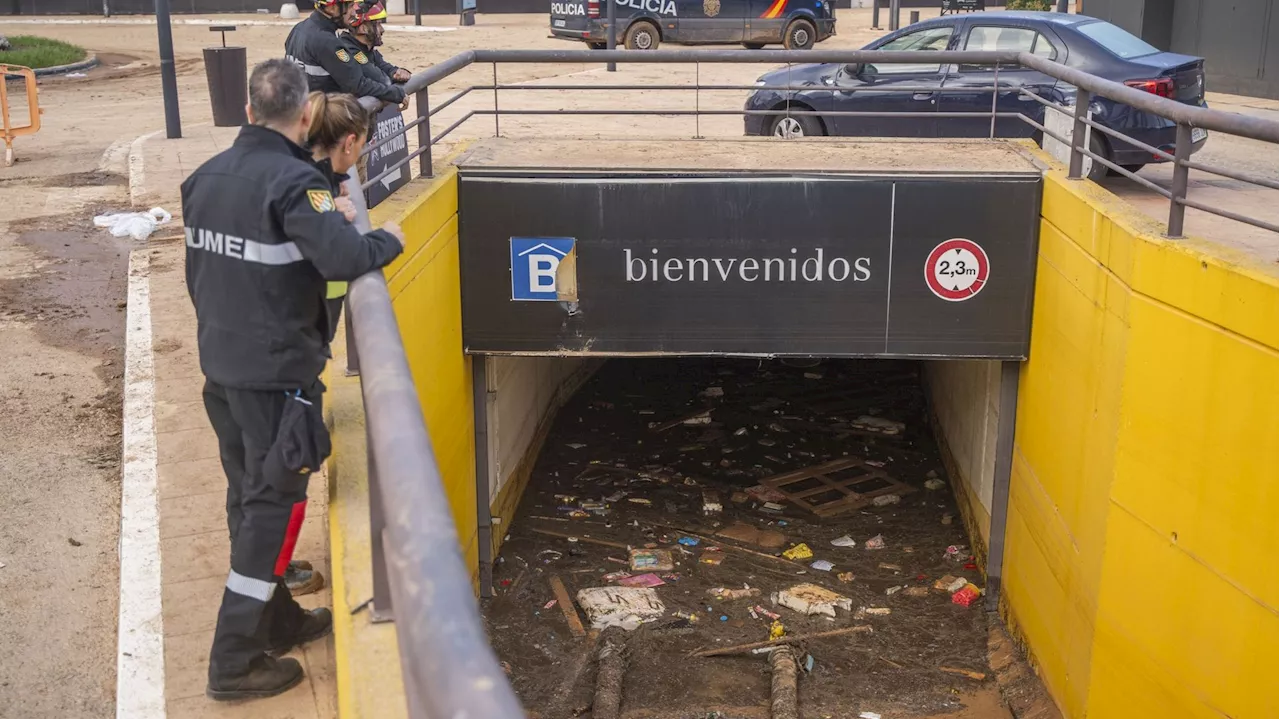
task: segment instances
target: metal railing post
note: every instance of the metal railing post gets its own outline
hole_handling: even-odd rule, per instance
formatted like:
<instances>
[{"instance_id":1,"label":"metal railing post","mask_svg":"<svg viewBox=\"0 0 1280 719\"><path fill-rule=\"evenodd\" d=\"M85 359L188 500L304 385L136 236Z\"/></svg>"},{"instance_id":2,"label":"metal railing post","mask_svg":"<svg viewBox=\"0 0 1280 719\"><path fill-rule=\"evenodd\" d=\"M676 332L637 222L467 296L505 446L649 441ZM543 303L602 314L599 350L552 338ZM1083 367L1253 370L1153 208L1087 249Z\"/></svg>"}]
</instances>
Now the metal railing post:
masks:
<instances>
[{"instance_id":1,"label":"metal railing post","mask_svg":"<svg viewBox=\"0 0 1280 719\"><path fill-rule=\"evenodd\" d=\"M889 0L889 31L897 31L900 27L900 0Z\"/></svg>"},{"instance_id":2,"label":"metal railing post","mask_svg":"<svg viewBox=\"0 0 1280 719\"><path fill-rule=\"evenodd\" d=\"M492 62L492 71L494 91L494 115L495 137L500 137L499 114L499 102L498 79L496 62Z\"/></svg>"},{"instance_id":3,"label":"metal railing post","mask_svg":"<svg viewBox=\"0 0 1280 719\"><path fill-rule=\"evenodd\" d=\"M1179 239L1183 237L1185 206L1181 201L1187 196L1189 169L1184 163L1189 159L1192 147L1191 126L1184 123L1178 123L1176 132L1175 157L1171 190L1169 219L1166 236L1172 239Z\"/></svg>"},{"instance_id":4,"label":"metal railing post","mask_svg":"<svg viewBox=\"0 0 1280 719\"><path fill-rule=\"evenodd\" d=\"M616 0L605 0L607 7L606 13L608 30L608 34L606 40L606 49L611 51L616 49ZM616 62L609 61L606 68L608 72L616 72L617 68Z\"/></svg>"},{"instance_id":5,"label":"metal railing post","mask_svg":"<svg viewBox=\"0 0 1280 719\"><path fill-rule=\"evenodd\" d=\"M881 0L872 0L873 7L872 24L872 30L881 30L880 23L880 7Z\"/></svg>"},{"instance_id":6,"label":"metal railing post","mask_svg":"<svg viewBox=\"0 0 1280 719\"><path fill-rule=\"evenodd\" d=\"M702 139L700 131L700 117L701 113L700 106L700 63L695 63L695 134L694 139Z\"/></svg>"},{"instance_id":7,"label":"metal railing post","mask_svg":"<svg viewBox=\"0 0 1280 719\"><path fill-rule=\"evenodd\" d=\"M989 139L994 139L996 129L997 105L999 89L998 82L1000 65L998 61L994 66L993 84L991 110L990 130Z\"/></svg>"},{"instance_id":8,"label":"metal railing post","mask_svg":"<svg viewBox=\"0 0 1280 719\"><path fill-rule=\"evenodd\" d=\"M359 365L359 357L354 334L349 303L344 297L343 310L343 320L345 328L345 339L347 363L346 376L354 376L359 375L360 370Z\"/></svg>"},{"instance_id":9,"label":"metal railing post","mask_svg":"<svg viewBox=\"0 0 1280 719\"><path fill-rule=\"evenodd\" d=\"M1068 177L1072 179L1080 179L1082 174L1084 154L1080 149L1085 141L1087 129L1086 119L1091 98L1091 92L1077 86L1075 98L1074 119Z\"/></svg>"},{"instance_id":10,"label":"metal railing post","mask_svg":"<svg viewBox=\"0 0 1280 719\"><path fill-rule=\"evenodd\" d=\"M419 148L427 148L419 158L420 168L420 176L429 178L433 176L432 142L430 128L430 103L428 95L428 87L424 87L415 94L415 107L421 121L417 128Z\"/></svg>"},{"instance_id":11,"label":"metal railing post","mask_svg":"<svg viewBox=\"0 0 1280 719\"><path fill-rule=\"evenodd\" d=\"M394 621L394 616L384 539L386 525L382 497L375 456L372 450L373 442L366 422L366 443L369 495L370 531L373 589L373 597L370 609L372 621L376 623Z\"/></svg>"}]
</instances>

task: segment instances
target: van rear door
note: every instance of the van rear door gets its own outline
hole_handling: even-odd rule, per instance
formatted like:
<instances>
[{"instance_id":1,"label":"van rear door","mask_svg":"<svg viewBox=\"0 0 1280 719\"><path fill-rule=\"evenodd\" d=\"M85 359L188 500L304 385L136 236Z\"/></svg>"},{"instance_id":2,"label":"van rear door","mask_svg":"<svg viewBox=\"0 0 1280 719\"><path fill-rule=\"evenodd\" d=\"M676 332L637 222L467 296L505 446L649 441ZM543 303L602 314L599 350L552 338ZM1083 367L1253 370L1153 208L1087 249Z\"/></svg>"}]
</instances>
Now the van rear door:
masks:
<instances>
[{"instance_id":1,"label":"van rear door","mask_svg":"<svg viewBox=\"0 0 1280 719\"><path fill-rule=\"evenodd\" d=\"M552 0L551 5L551 29L553 34L564 36L568 35L581 36L588 28L588 4L590 0ZM590 3L597 6L595 2Z\"/></svg>"},{"instance_id":2,"label":"van rear door","mask_svg":"<svg viewBox=\"0 0 1280 719\"><path fill-rule=\"evenodd\" d=\"M677 26L680 43L739 43L743 41L745 16L750 6L751 0L675 0L677 11Z\"/></svg>"}]
</instances>

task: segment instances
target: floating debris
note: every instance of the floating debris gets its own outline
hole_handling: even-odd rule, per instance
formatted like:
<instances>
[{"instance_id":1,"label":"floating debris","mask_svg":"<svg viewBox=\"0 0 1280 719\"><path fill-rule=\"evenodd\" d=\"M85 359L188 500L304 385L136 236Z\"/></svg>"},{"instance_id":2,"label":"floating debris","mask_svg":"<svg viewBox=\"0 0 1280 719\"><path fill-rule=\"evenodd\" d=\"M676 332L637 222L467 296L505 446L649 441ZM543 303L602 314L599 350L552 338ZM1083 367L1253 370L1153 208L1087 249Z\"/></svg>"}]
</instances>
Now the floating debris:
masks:
<instances>
[{"instance_id":1,"label":"floating debris","mask_svg":"<svg viewBox=\"0 0 1280 719\"><path fill-rule=\"evenodd\" d=\"M577 594L577 601L585 613L593 628L599 630L614 626L618 626L628 631L633 630L642 624L662 617L665 613L665 607L653 588L615 587L600 587L580 590Z\"/></svg>"},{"instance_id":2,"label":"floating debris","mask_svg":"<svg viewBox=\"0 0 1280 719\"><path fill-rule=\"evenodd\" d=\"M773 603L793 610L805 615L823 615L835 618L837 607L849 610L852 606L852 600L822 587L812 584L802 584L773 594L771 598Z\"/></svg>"}]
</instances>

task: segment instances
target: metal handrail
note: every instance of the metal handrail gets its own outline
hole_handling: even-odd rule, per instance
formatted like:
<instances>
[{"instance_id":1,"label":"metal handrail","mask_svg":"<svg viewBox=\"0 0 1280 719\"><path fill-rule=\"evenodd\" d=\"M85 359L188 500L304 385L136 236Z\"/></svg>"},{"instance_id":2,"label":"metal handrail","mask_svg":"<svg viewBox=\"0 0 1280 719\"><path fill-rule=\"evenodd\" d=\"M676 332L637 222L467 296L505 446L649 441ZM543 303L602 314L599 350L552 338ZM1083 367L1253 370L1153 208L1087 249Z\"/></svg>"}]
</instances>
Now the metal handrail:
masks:
<instances>
[{"instance_id":1,"label":"metal handrail","mask_svg":"<svg viewBox=\"0 0 1280 719\"><path fill-rule=\"evenodd\" d=\"M524 714L487 640L472 589L471 572L465 565L383 274L378 270L352 282L348 296L350 359L359 359L370 457L371 512L377 514L374 558L375 600L393 606L409 716L514 719ZM784 110L702 110L700 104L693 111L507 110L508 114L790 115L943 116L990 118L993 137L996 119L1013 117L1071 147L1070 177L1079 178L1086 155L1170 198L1169 237L1181 236L1183 209L1188 206L1273 230L1274 226L1186 199L1186 172L1192 168L1274 188L1276 182L1190 161L1190 129L1196 127L1273 143L1280 142L1280 123L1186 105L1078 71L1027 53L947 51L927 53L931 62L995 66L992 87L965 88L965 92L992 91L992 111L968 113L858 113L791 110L789 99ZM371 229L362 190L417 158L423 175L431 176L433 144L476 115L498 115L497 92L518 88L497 82L496 63L839 63L919 63L922 53L867 51L748 51L719 49L698 51L468 50L412 76L403 88L415 95L418 117L392 136L417 129L419 148L363 185L351 177L346 184L357 209L356 226L363 231ZM1086 126L1094 124L1086 114L1094 94L1173 120L1178 125L1174 189L1166 190L1092 153L1083 141ZM997 112L999 66L1025 66L1076 86L1075 108L1062 107L1031 94L1050 109L1074 116L1074 143L1021 113ZM432 109L428 95L429 87L474 63L494 64L493 83L469 86ZM438 135L431 134L430 120L437 112L477 89L494 91L494 110L470 110ZM1170 155L1104 127L1099 130L1166 157ZM721 90L732 86L662 86L662 89ZM383 105L370 97L360 101L371 112ZM387 584L390 597L377 598L379 583ZM521 86L517 89L559 89L566 86ZM837 89L816 86L805 90Z\"/></svg>"}]
</instances>

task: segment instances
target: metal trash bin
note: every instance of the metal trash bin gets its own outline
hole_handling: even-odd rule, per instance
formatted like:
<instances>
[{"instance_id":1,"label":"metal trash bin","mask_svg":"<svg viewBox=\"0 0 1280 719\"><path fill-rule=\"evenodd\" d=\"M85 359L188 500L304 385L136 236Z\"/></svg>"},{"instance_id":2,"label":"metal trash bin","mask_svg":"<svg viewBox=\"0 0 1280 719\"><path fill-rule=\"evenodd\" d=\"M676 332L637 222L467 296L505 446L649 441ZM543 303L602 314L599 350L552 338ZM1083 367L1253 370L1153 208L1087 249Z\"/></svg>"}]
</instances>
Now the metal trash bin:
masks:
<instances>
[{"instance_id":1,"label":"metal trash bin","mask_svg":"<svg viewBox=\"0 0 1280 719\"><path fill-rule=\"evenodd\" d=\"M203 52L214 124L219 127L233 127L247 124L246 106L248 98L247 87L247 60L246 47L227 47L225 32L237 30L235 26L211 26L210 31L222 33L222 47L205 48Z\"/></svg>"}]
</instances>

